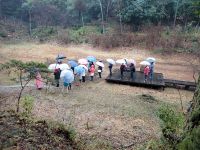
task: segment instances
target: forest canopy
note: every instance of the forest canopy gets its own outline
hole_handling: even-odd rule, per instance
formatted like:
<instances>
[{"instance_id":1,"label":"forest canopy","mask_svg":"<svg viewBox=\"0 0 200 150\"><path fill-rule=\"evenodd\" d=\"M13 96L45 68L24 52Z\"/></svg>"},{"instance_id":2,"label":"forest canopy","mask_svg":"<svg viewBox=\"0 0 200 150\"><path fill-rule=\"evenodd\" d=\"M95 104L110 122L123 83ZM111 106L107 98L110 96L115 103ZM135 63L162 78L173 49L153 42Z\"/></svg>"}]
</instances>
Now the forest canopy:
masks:
<instances>
[{"instance_id":1,"label":"forest canopy","mask_svg":"<svg viewBox=\"0 0 200 150\"><path fill-rule=\"evenodd\" d=\"M108 22L113 21L121 22L133 25L136 27L146 24L155 24L174 25L179 24L184 25L190 23L194 25L199 24L200 16L200 0L160 0L162 1L154 0L0 0L0 17L5 18L9 17L16 19L20 19L25 22L32 22L32 27L43 26L43 25L48 26L57 25L66 27L71 26L77 25L81 26L88 23L94 23L97 21Z\"/></svg>"}]
</instances>

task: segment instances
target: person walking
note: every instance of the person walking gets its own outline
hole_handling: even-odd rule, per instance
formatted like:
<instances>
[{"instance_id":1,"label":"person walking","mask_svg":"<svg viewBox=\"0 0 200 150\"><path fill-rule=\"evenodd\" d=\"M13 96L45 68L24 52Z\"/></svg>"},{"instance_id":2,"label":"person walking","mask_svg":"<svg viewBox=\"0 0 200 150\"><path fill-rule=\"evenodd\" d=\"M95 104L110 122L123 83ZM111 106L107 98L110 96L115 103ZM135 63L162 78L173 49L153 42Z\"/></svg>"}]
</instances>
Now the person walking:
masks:
<instances>
[{"instance_id":1,"label":"person walking","mask_svg":"<svg viewBox=\"0 0 200 150\"><path fill-rule=\"evenodd\" d=\"M74 67L71 67L71 69L73 72L74 74Z\"/></svg>"},{"instance_id":2,"label":"person walking","mask_svg":"<svg viewBox=\"0 0 200 150\"><path fill-rule=\"evenodd\" d=\"M64 79L62 93L63 93L66 88L67 90L67 94L70 89L71 91L71 86L72 84L65 81L65 79Z\"/></svg>"},{"instance_id":3,"label":"person walking","mask_svg":"<svg viewBox=\"0 0 200 150\"><path fill-rule=\"evenodd\" d=\"M112 70L113 64L109 63L108 69L109 67L110 76L112 76Z\"/></svg>"},{"instance_id":4,"label":"person walking","mask_svg":"<svg viewBox=\"0 0 200 150\"><path fill-rule=\"evenodd\" d=\"M59 83L61 71L59 67L58 69L55 69L54 72L54 77L56 85L56 87L59 87Z\"/></svg>"},{"instance_id":5,"label":"person walking","mask_svg":"<svg viewBox=\"0 0 200 150\"><path fill-rule=\"evenodd\" d=\"M92 65L89 70L89 74L91 79L89 80L93 81L95 70L95 69L94 65Z\"/></svg>"},{"instance_id":6,"label":"person walking","mask_svg":"<svg viewBox=\"0 0 200 150\"><path fill-rule=\"evenodd\" d=\"M150 67L150 78L149 76L151 82L153 79L154 67L154 62L151 62Z\"/></svg>"},{"instance_id":7,"label":"person walking","mask_svg":"<svg viewBox=\"0 0 200 150\"><path fill-rule=\"evenodd\" d=\"M149 66L146 66L144 69L144 82L148 82L147 81L149 74L150 70Z\"/></svg>"},{"instance_id":8,"label":"person walking","mask_svg":"<svg viewBox=\"0 0 200 150\"><path fill-rule=\"evenodd\" d=\"M120 65L121 78L122 79L123 78L123 74L126 68L125 64L123 62L121 66Z\"/></svg>"},{"instance_id":9,"label":"person walking","mask_svg":"<svg viewBox=\"0 0 200 150\"><path fill-rule=\"evenodd\" d=\"M135 73L136 71L135 66L132 62L130 65L131 79L131 80L135 80Z\"/></svg>"},{"instance_id":10,"label":"person walking","mask_svg":"<svg viewBox=\"0 0 200 150\"><path fill-rule=\"evenodd\" d=\"M102 66L98 66L98 70L99 78L102 78L101 73L102 75L103 67Z\"/></svg>"},{"instance_id":11,"label":"person walking","mask_svg":"<svg viewBox=\"0 0 200 150\"><path fill-rule=\"evenodd\" d=\"M39 71L37 71L35 79L36 88L39 90L41 90L43 88L43 84L41 74L40 75Z\"/></svg>"},{"instance_id":12,"label":"person walking","mask_svg":"<svg viewBox=\"0 0 200 150\"><path fill-rule=\"evenodd\" d=\"M92 65L94 65L94 63L90 61L89 60L88 67L89 68L91 68Z\"/></svg>"},{"instance_id":13,"label":"person walking","mask_svg":"<svg viewBox=\"0 0 200 150\"><path fill-rule=\"evenodd\" d=\"M85 68L84 70L81 74L82 78L82 82L85 82L85 78L86 74Z\"/></svg>"}]
</instances>

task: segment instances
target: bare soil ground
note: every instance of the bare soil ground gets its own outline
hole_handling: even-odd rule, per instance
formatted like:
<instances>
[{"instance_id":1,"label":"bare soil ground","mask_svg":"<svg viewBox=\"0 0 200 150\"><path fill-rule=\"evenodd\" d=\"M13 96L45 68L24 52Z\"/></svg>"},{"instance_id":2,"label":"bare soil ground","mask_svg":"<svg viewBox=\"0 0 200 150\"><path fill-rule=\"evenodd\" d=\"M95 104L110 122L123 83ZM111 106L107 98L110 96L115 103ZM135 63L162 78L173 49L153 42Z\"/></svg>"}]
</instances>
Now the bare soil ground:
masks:
<instances>
[{"instance_id":1,"label":"bare soil ground","mask_svg":"<svg viewBox=\"0 0 200 150\"><path fill-rule=\"evenodd\" d=\"M193 69L191 64L198 65L200 62L198 62L196 57L188 54L156 54L151 51L132 48L121 48L109 50L98 48L94 48L88 45L78 45L64 46L58 45L54 43L48 44L41 44L23 43L15 44L6 45L0 44L0 63L5 61L9 59L19 59L25 61L32 61L30 60L43 62L49 59L53 59L53 61L59 52L67 56L67 58L76 59L83 58L89 55L94 55L99 59L104 60L108 58L118 59L123 58L130 58L135 59L137 63L151 56L156 58L157 60L155 68L155 72L162 72L166 78L172 78L180 80L186 80L193 81ZM139 65L136 66L139 67Z\"/></svg>"},{"instance_id":2,"label":"bare soil ground","mask_svg":"<svg viewBox=\"0 0 200 150\"><path fill-rule=\"evenodd\" d=\"M0 112L0 130L1 134L0 139L0 149L8 149L12 150L17 149L46 149L50 150L59 149L65 149L72 150L77 149L76 145L72 142L68 136L65 135L69 134L65 131L58 128L54 128L54 129L49 127L46 122L42 121L34 123L33 122L29 122L21 118L16 114L12 112Z\"/></svg>"},{"instance_id":3,"label":"bare soil ground","mask_svg":"<svg viewBox=\"0 0 200 150\"><path fill-rule=\"evenodd\" d=\"M168 88L164 91L115 84L108 84L102 78L101 80L96 77L95 82L88 81L78 86L73 85L73 89L69 93L61 94L59 89L52 88L52 90L47 94L43 91L39 91L33 90L29 92L35 99L33 114L39 118L53 120L73 125L78 134L78 137L88 141L88 148L93 149L94 143L90 142L98 139L97 146L100 141L106 141L112 145L115 149L119 149L121 145L126 146L132 144L134 145L129 149L134 149L145 142L155 138L159 138L160 134L159 121L156 116L156 112L159 107L164 104L171 104L177 107L178 111L180 108L180 96L177 90ZM17 45L2 45L0 48L0 62L4 62L9 59L19 59L25 61L30 61L30 60L43 62L47 59L55 59L55 56L59 53L63 53L69 58L74 59L83 58L89 55L93 55L102 60L109 58L117 59L124 58L134 58L138 63L147 57L151 56L157 58L156 67L155 65L156 72L162 72L166 78L168 78L193 81L192 73L192 69L190 66L190 60L197 65L199 64L193 61L195 57L190 55L175 54L177 55L164 56L159 54L155 54L149 51L136 49L126 48L117 49L110 51L91 47L87 45L71 46L64 47L56 44L36 44L25 43ZM187 108L188 102L192 99L193 93L188 91L180 91L185 110ZM11 93L12 93L12 90L0 88L0 93L2 97ZM6 81L5 73L1 73L0 84L9 84ZM150 95L154 99L146 100L143 95ZM108 72L106 67L102 77L107 77ZM6 104L14 103L14 100L9 99Z\"/></svg>"}]
</instances>

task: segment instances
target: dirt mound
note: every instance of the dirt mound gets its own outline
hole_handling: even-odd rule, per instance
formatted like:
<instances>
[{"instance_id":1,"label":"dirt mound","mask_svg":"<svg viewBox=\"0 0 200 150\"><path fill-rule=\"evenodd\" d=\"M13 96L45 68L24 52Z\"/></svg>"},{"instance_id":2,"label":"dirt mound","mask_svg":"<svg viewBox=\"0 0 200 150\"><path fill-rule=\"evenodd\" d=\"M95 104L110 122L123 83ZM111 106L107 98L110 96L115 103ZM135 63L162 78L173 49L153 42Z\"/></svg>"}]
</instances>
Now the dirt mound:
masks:
<instances>
[{"instance_id":1,"label":"dirt mound","mask_svg":"<svg viewBox=\"0 0 200 150\"><path fill-rule=\"evenodd\" d=\"M0 141L0 149L24 149L22 150L31 149L46 149L50 150L59 149L66 149L70 150L73 149L77 149L76 145L74 144L72 140L70 140L70 133L67 131L60 128L50 128L46 122L44 121L40 121L33 123L31 123L23 119L22 119L16 114L12 112L0 112L0 134L1 132Z\"/></svg>"}]
</instances>

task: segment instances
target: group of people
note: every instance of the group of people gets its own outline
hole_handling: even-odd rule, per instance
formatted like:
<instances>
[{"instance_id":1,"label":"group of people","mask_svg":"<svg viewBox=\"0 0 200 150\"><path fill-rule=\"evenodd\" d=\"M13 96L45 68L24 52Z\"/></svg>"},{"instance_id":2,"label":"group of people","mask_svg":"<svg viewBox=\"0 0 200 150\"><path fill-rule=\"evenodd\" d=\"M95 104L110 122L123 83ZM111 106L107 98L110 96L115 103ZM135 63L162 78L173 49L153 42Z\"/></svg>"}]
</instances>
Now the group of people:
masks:
<instances>
[{"instance_id":1,"label":"group of people","mask_svg":"<svg viewBox=\"0 0 200 150\"><path fill-rule=\"evenodd\" d=\"M88 63L87 67L86 65L80 65L85 69L83 69L84 71L80 73L77 73L74 67L71 67L70 69L73 73L75 75L79 76L79 82L82 83L80 82L84 82L86 81L86 77L85 79L87 73L88 73L90 77L90 81L93 81L94 79L94 77L96 69L94 62L88 62ZM61 72L62 72L60 68L56 68L55 70L54 68L54 76L56 87L59 87L59 85L61 78ZM99 78L102 78L103 67L99 65L97 69ZM65 82L64 78L62 79L63 83L63 86L68 88L68 90L71 90L71 85L72 83ZM63 63L60 61L56 63L61 64ZM80 85L78 84L77 84L75 85Z\"/></svg>"},{"instance_id":2,"label":"group of people","mask_svg":"<svg viewBox=\"0 0 200 150\"><path fill-rule=\"evenodd\" d=\"M61 74L62 72L61 68L55 66L55 67L53 70L54 77L55 81L55 86L58 87L60 86L60 80L62 80L63 86L69 90L71 90L71 85L74 80L74 76L76 75L79 76L79 82L81 82L76 84L78 85L82 82L85 82L86 80L85 76L86 76L87 72L90 77L90 81L93 81L96 70L97 69L98 74L99 78L102 78L103 66L97 64L98 67L96 69L94 62L90 61L89 60L87 65L80 65L83 70L81 73L76 72L76 67L72 66L70 67L72 68L68 69L67 70L72 73L70 74L72 79L71 78L69 82L69 79L61 78ZM121 79L125 78L124 77L124 73L125 71L129 71L130 73L130 77L133 82L136 78L136 70L135 63L127 63L127 61L124 62L126 63L121 63L120 70L121 75ZM154 62L151 62L150 65L146 65L143 70L144 76L144 82L148 82L147 81L149 78L151 82L153 80ZM36 76L36 85L38 89L42 89L43 85L41 81L42 81L42 79L40 73L38 72ZM111 78L113 74L112 71L112 70L114 63L107 62L110 64L108 66L109 70L109 74ZM56 65L60 65L63 63L60 60L56 62ZM103 64L102 61L100 61L98 62Z\"/></svg>"},{"instance_id":3,"label":"group of people","mask_svg":"<svg viewBox=\"0 0 200 150\"><path fill-rule=\"evenodd\" d=\"M130 65L122 63L120 67L121 78L122 80L124 76L124 72L126 71L130 71L130 76L131 80L135 80L136 76L135 74L136 70L134 63L130 63ZM154 65L154 62L151 62L150 65L145 65L143 70L142 70L144 74L144 82L147 82L149 78L150 81L153 81ZM110 67L109 65L110 72L110 76L112 76L112 74L111 70L112 66Z\"/></svg>"},{"instance_id":4,"label":"group of people","mask_svg":"<svg viewBox=\"0 0 200 150\"><path fill-rule=\"evenodd\" d=\"M129 64L131 65L126 64L125 66L124 62L120 67L121 78L122 80L124 76L124 72L128 70L129 72L130 70L130 76L131 80L135 80L135 75L136 69L134 63Z\"/></svg>"},{"instance_id":5,"label":"group of people","mask_svg":"<svg viewBox=\"0 0 200 150\"><path fill-rule=\"evenodd\" d=\"M93 62L89 62L88 69L89 74L91 82L92 81L93 81L95 73L95 66ZM97 70L98 70L99 79L100 78L102 78L103 67L102 66L98 66ZM86 80L82 81L85 82L85 81ZM103 61L98 61L101 62ZM81 77L80 76L80 78L81 78ZM81 80L80 81L81 83Z\"/></svg>"}]
</instances>

